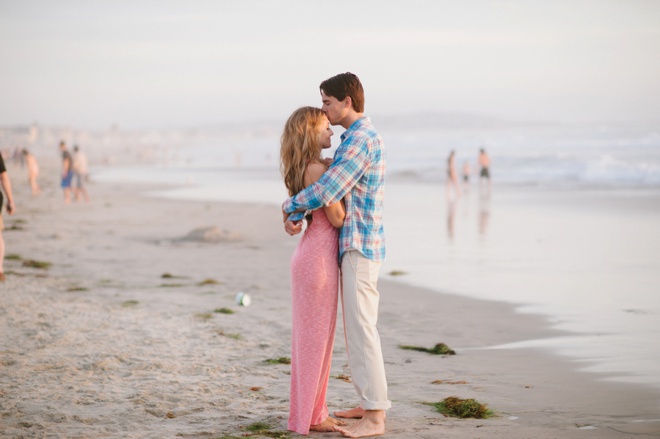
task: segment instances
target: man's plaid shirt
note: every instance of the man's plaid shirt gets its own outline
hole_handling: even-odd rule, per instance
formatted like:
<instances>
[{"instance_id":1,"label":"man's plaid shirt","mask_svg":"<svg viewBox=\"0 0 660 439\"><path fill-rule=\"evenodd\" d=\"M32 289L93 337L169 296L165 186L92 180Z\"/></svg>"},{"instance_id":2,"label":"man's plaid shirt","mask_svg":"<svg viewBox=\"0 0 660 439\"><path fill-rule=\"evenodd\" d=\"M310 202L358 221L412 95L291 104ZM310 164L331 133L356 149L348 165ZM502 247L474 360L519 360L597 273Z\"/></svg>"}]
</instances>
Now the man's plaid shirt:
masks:
<instances>
[{"instance_id":1,"label":"man's plaid shirt","mask_svg":"<svg viewBox=\"0 0 660 439\"><path fill-rule=\"evenodd\" d=\"M342 143L336 151L333 163L319 180L293 197L285 201L282 207L285 212L290 213L298 211L312 210L332 204L344 198L346 209L344 224L340 232L339 253L340 262L345 251L352 249L357 250L370 260L381 262L385 259L385 241L382 220L384 192L385 157L384 147L382 139L375 130L369 118L363 117L352 124L341 136ZM299 219L302 215L294 215L289 219Z\"/></svg>"}]
</instances>

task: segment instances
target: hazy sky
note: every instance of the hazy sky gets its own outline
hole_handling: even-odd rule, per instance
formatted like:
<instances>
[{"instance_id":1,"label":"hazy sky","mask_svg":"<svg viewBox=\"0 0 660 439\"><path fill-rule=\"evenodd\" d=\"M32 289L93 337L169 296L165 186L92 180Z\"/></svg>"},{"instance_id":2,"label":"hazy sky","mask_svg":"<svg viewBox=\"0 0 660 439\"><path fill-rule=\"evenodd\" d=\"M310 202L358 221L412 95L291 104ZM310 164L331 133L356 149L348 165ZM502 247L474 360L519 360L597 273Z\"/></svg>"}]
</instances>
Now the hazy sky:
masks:
<instances>
[{"instance_id":1,"label":"hazy sky","mask_svg":"<svg viewBox=\"0 0 660 439\"><path fill-rule=\"evenodd\" d=\"M365 86L368 114L395 114L422 111L463 112L513 119L582 122L603 121L660 121L660 0L484 1L418 1L360 0L323 2L319 0L153 1L66 1L0 0L0 125L37 123L101 129L115 123L130 128L161 128L195 126L254 119L284 120L299 105L319 105L318 83L344 70L357 73Z\"/></svg>"}]
</instances>

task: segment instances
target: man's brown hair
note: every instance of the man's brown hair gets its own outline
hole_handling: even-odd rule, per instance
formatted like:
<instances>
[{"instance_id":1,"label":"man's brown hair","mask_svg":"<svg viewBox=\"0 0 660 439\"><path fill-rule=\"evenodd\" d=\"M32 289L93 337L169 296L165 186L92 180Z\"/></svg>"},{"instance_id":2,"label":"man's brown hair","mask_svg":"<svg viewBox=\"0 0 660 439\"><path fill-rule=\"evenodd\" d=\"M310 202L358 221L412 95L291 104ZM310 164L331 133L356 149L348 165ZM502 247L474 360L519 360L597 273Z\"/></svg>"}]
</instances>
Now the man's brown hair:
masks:
<instances>
[{"instance_id":1,"label":"man's brown hair","mask_svg":"<svg viewBox=\"0 0 660 439\"><path fill-rule=\"evenodd\" d=\"M323 81L320 85L320 89L325 93L325 95L333 97L342 102L347 96L351 97L353 109L359 113L364 113L364 91L361 83L359 79L354 73L346 72L332 77Z\"/></svg>"}]
</instances>

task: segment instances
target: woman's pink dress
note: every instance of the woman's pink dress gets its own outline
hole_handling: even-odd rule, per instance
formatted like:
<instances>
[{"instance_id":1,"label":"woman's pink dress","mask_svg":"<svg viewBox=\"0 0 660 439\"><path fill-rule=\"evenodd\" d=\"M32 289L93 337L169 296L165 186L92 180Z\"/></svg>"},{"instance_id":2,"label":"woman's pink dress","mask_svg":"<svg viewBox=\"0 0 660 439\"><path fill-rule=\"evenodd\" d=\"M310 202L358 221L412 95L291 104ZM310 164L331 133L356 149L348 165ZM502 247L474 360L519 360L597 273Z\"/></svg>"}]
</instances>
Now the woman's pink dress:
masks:
<instances>
[{"instance_id":1,"label":"woman's pink dress","mask_svg":"<svg viewBox=\"0 0 660 439\"><path fill-rule=\"evenodd\" d=\"M289 430L308 435L310 426L323 422L329 414L326 402L326 394L331 366L337 311L339 274L338 259L338 231L328 220L323 209L318 209L312 212L313 220L300 240L291 260L292 288L292 349Z\"/></svg>"}]
</instances>

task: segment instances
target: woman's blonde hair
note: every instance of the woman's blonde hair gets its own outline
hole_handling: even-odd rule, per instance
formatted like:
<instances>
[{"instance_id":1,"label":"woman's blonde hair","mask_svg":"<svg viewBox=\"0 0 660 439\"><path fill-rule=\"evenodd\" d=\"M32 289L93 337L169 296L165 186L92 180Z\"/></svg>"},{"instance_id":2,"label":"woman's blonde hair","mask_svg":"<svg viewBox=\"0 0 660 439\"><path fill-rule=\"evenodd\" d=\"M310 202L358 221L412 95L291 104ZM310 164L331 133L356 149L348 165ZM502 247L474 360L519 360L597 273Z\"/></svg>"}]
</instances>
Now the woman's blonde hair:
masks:
<instances>
[{"instance_id":1,"label":"woman's blonde hair","mask_svg":"<svg viewBox=\"0 0 660 439\"><path fill-rule=\"evenodd\" d=\"M308 164L313 161L322 161L321 152L320 137L324 127L323 123L327 120L325 113L320 108L310 107L303 107L296 110L289 118L286 123L281 138L280 161L280 169L290 196L293 196L305 188L304 179L305 171Z\"/></svg>"}]
</instances>

